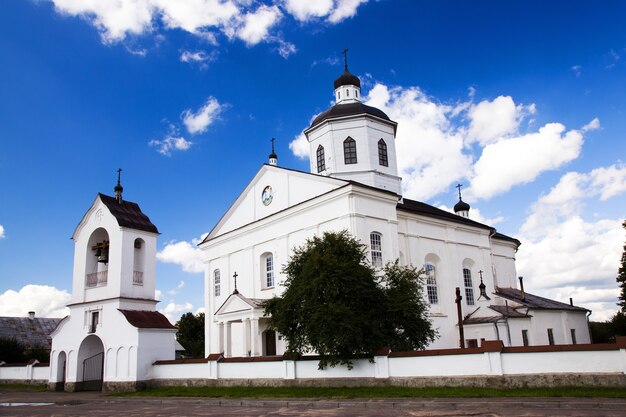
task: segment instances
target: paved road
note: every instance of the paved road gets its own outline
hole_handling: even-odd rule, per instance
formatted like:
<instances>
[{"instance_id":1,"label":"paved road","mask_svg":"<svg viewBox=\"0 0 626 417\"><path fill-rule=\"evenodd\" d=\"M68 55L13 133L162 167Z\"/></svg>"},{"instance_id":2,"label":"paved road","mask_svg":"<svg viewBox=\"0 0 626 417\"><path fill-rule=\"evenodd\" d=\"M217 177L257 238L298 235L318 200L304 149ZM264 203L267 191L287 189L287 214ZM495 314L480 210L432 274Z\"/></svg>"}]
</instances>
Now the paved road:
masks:
<instances>
[{"instance_id":1,"label":"paved road","mask_svg":"<svg viewBox=\"0 0 626 417\"><path fill-rule=\"evenodd\" d=\"M44 392L40 393L7 391L0 389L0 416L108 416L112 415L139 416L299 416L323 417L370 416L390 417L395 416L481 416L489 417L530 416L626 416L626 400L602 399L568 399L538 398L516 399L499 398L489 399L395 399L373 400L278 399L224 399L158 398L143 397L127 398L112 397L97 393L64 393Z\"/></svg>"}]
</instances>

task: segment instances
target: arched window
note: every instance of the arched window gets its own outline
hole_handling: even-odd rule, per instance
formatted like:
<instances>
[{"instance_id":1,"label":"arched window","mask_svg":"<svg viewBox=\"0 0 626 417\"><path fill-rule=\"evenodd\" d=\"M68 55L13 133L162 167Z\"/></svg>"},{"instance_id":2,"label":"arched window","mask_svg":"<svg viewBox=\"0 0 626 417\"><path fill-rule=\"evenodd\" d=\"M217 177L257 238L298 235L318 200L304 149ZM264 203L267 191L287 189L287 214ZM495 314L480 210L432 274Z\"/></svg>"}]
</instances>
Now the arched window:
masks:
<instances>
[{"instance_id":1,"label":"arched window","mask_svg":"<svg viewBox=\"0 0 626 417\"><path fill-rule=\"evenodd\" d=\"M214 295L214 296L218 298L221 294L221 274L219 269L215 269L213 272Z\"/></svg>"},{"instance_id":2,"label":"arched window","mask_svg":"<svg viewBox=\"0 0 626 417\"><path fill-rule=\"evenodd\" d=\"M318 173L322 172L326 169L325 166L325 156L324 147L320 145L319 145L316 152L317 160L317 171Z\"/></svg>"},{"instance_id":3,"label":"arched window","mask_svg":"<svg viewBox=\"0 0 626 417\"><path fill-rule=\"evenodd\" d=\"M382 268L383 264L382 253L382 238L381 234L377 232L370 233L370 249L372 266L376 268Z\"/></svg>"},{"instance_id":4,"label":"arched window","mask_svg":"<svg viewBox=\"0 0 626 417\"><path fill-rule=\"evenodd\" d=\"M437 285L435 265L428 263L424 265L424 269L426 273L427 296L429 304L438 304L438 294Z\"/></svg>"},{"instance_id":5,"label":"arched window","mask_svg":"<svg viewBox=\"0 0 626 417\"><path fill-rule=\"evenodd\" d=\"M344 150L344 160L345 164L357 164L357 157L356 144L355 140L349 137L343 142Z\"/></svg>"},{"instance_id":6,"label":"arched window","mask_svg":"<svg viewBox=\"0 0 626 417\"><path fill-rule=\"evenodd\" d=\"M465 299L467 305L475 305L474 298L473 286L472 282L471 271L469 268L463 268L463 275L465 291Z\"/></svg>"},{"instance_id":7,"label":"arched window","mask_svg":"<svg viewBox=\"0 0 626 417\"><path fill-rule=\"evenodd\" d=\"M262 274L263 284L262 282L264 288L270 288L274 287L275 279L274 263L273 258L273 253L268 252L261 255L261 264Z\"/></svg>"},{"instance_id":8,"label":"arched window","mask_svg":"<svg viewBox=\"0 0 626 417\"><path fill-rule=\"evenodd\" d=\"M143 239L137 238L134 242L133 275L133 285L143 285L143 277L145 261L145 243Z\"/></svg>"},{"instance_id":9,"label":"arched window","mask_svg":"<svg viewBox=\"0 0 626 417\"><path fill-rule=\"evenodd\" d=\"M384 140L382 139L381 138L378 142L378 147L379 165L387 167L388 165L388 159L387 146Z\"/></svg>"}]
</instances>

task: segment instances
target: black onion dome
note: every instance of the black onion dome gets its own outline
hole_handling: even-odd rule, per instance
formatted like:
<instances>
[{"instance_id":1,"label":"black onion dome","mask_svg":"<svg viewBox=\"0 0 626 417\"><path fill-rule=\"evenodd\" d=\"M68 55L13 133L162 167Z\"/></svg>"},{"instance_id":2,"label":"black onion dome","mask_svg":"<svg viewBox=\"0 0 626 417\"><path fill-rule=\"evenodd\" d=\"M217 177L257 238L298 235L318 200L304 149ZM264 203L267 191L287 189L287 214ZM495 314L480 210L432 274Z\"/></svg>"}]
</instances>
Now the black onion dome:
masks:
<instances>
[{"instance_id":1,"label":"black onion dome","mask_svg":"<svg viewBox=\"0 0 626 417\"><path fill-rule=\"evenodd\" d=\"M269 154L269 158L272 159L276 159L278 158L276 153L272 150L273 151Z\"/></svg>"},{"instance_id":2,"label":"black onion dome","mask_svg":"<svg viewBox=\"0 0 626 417\"><path fill-rule=\"evenodd\" d=\"M334 88L336 89L342 86L350 85L354 85L360 88L360 79L352 74L346 69L334 82Z\"/></svg>"},{"instance_id":3,"label":"black onion dome","mask_svg":"<svg viewBox=\"0 0 626 417\"><path fill-rule=\"evenodd\" d=\"M368 106L359 102L354 102L356 103L337 104L325 111L319 114L312 122L310 128L311 128L327 120L341 117L365 114L374 116L386 120L391 121L389 117L381 110L371 106Z\"/></svg>"},{"instance_id":4,"label":"black onion dome","mask_svg":"<svg viewBox=\"0 0 626 417\"><path fill-rule=\"evenodd\" d=\"M457 213L463 211L469 211L470 209L470 205L462 200L463 199L459 199L459 201L456 205L455 203L454 209L455 213Z\"/></svg>"}]
</instances>

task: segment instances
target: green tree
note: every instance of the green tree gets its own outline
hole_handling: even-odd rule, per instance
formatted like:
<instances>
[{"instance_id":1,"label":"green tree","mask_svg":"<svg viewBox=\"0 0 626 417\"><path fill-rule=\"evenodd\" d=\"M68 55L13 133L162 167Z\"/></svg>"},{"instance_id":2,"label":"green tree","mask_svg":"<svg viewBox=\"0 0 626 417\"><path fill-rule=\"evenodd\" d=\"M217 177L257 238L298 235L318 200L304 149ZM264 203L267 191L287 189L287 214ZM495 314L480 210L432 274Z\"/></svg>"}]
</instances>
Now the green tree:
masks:
<instances>
[{"instance_id":1,"label":"green tree","mask_svg":"<svg viewBox=\"0 0 626 417\"><path fill-rule=\"evenodd\" d=\"M387 344L395 351L422 349L436 338L436 332L432 327L428 315L428 308L423 295L423 281L420 276L420 272L416 268L400 267L398 259L393 263L388 263L385 267L380 282L385 295L383 299L386 305L383 327L385 331Z\"/></svg>"},{"instance_id":2,"label":"green tree","mask_svg":"<svg viewBox=\"0 0 626 417\"><path fill-rule=\"evenodd\" d=\"M205 356L204 350L205 346L205 335L204 331L205 325L205 314L203 313L194 314L189 312L190 313L183 314L180 319L176 322L177 332L177 340L185 349L187 353L194 358L201 358Z\"/></svg>"},{"instance_id":3,"label":"green tree","mask_svg":"<svg viewBox=\"0 0 626 417\"><path fill-rule=\"evenodd\" d=\"M25 345L14 338L0 337L0 361L4 361L6 363L17 363L26 361L24 354L26 349Z\"/></svg>"},{"instance_id":4,"label":"green tree","mask_svg":"<svg viewBox=\"0 0 626 417\"><path fill-rule=\"evenodd\" d=\"M619 284L620 290L619 300L618 304L621 308L621 313L626 313L626 244L625 242L623 249L620 268L618 270L618 275L616 279ZM626 229L626 220L623 223L623 228Z\"/></svg>"},{"instance_id":5,"label":"green tree","mask_svg":"<svg viewBox=\"0 0 626 417\"><path fill-rule=\"evenodd\" d=\"M287 276L284 292L281 297L275 297L265 302L265 315L269 316L269 327L283 335L287 342L289 351L297 356L312 351L320 356L318 367L322 369L340 364L352 369L352 360L356 358L373 358L374 351L383 346L392 346L400 348L421 348L435 336L424 313L426 308L421 298L419 278L414 269L400 267L395 263L385 268L383 277L377 278L375 271L368 263L365 246L345 232L326 232L322 237L309 238L305 245L296 249L284 269ZM418 320L422 324L412 325L409 320ZM416 308L417 314L410 311L412 307Z\"/></svg>"}]
</instances>

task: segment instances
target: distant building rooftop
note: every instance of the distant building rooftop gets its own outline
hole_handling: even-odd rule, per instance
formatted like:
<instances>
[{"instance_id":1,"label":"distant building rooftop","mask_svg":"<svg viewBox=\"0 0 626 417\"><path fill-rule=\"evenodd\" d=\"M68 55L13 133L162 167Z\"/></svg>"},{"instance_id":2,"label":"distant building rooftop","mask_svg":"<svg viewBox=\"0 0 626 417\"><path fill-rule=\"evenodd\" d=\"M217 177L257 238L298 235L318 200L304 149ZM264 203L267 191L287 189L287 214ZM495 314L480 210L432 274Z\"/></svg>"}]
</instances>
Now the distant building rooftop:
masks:
<instances>
[{"instance_id":1,"label":"distant building rooftop","mask_svg":"<svg viewBox=\"0 0 626 417\"><path fill-rule=\"evenodd\" d=\"M14 339L23 344L28 348L36 345L40 345L47 349L51 349L51 339L50 335L56 328L63 318L14 317L0 317L0 337L10 339Z\"/></svg>"}]
</instances>

